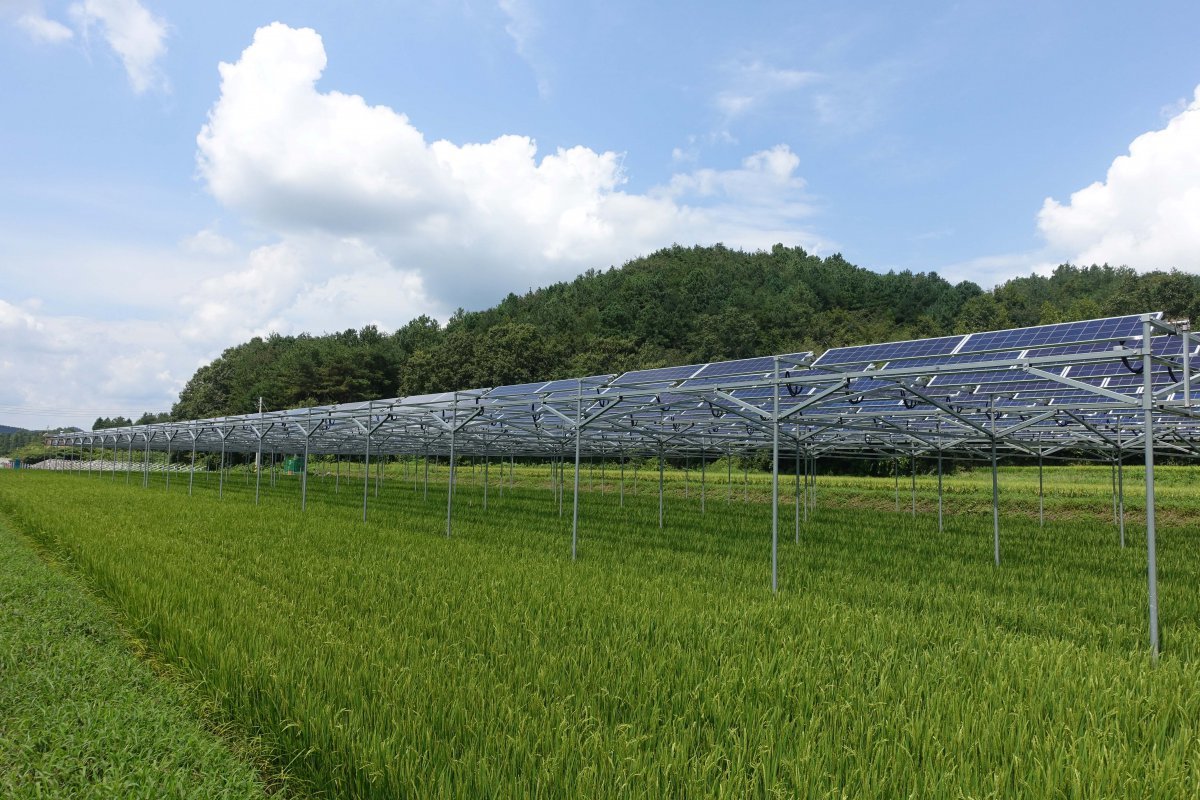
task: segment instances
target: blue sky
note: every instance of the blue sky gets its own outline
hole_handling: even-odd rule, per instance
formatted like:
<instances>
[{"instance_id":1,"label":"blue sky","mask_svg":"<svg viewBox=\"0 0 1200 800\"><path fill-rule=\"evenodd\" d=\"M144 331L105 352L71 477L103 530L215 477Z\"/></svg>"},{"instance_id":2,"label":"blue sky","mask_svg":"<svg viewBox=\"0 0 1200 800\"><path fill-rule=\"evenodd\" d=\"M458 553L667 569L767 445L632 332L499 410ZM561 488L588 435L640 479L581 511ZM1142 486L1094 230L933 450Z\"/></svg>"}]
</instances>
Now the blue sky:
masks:
<instances>
[{"instance_id":1,"label":"blue sky","mask_svg":"<svg viewBox=\"0 0 1200 800\"><path fill-rule=\"evenodd\" d=\"M1200 271L1200 50L1194 42L1200 10L1196 3L545 3L522 0L401 3L167 3L148 0L0 0L0 182L0 423L35 426L167 408L196 367L256 333L336 330L374 323L391 330L421 312L445 319L455 307L485 308L503 296L679 243L724 243L751 249L781 241L879 270L933 271L986 286L1067 260Z\"/></svg>"}]
</instances>

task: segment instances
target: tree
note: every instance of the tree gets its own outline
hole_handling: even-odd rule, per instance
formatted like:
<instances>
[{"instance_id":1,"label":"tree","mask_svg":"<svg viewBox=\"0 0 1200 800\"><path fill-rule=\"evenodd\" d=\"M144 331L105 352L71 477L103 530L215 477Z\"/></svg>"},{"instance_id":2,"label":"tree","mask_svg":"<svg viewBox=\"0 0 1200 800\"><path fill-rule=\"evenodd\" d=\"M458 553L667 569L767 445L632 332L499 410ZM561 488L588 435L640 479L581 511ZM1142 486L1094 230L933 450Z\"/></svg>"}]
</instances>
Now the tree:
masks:
<instances>
[{"instance_id":1,"label":"tree","mask_svg":"<svg viewBox=\"0 0 1200 800\"><path fill-rule=\"evenodd\" d=\"M994 295L990 293L983 293L975 296L965 302L960 310L955 328L955 332L960 334L1003 329L1011 325L1005 309L998 303Z\"/></svg>"}]
</instances>

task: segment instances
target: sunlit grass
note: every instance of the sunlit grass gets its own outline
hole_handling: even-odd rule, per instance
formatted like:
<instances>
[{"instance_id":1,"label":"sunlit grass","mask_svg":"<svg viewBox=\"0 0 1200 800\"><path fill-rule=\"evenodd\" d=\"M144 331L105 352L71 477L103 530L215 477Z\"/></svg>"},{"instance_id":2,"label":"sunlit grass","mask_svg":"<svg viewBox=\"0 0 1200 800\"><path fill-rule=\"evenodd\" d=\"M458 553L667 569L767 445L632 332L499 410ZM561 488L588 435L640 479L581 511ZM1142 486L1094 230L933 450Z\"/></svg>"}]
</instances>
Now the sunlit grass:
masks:
<instances>
[{"instance_id":1,"label":"sunlit grass","mask_svg":"<svg viewBox=\"0 0 1200 800\"><path fill-rule=\"evenodd\" d=\"M665 528L659 530L655 468L627 471L623 507L616 465L584 475L578 562L570 562L570 491L560 517L545 467L523 467L501 497L494 463L484 511L480 469L460 468L452 538L445 537L445 468L433 469L426 500L422 472L391 465L376 497L374 475L367 481L368 523L362 523L363 474L341 478L310 476L308 510L301 514L296 477L263 478L261 506L253 506L254 474L232 474L219 501L216 475L198 474L189 499L186 477L126 488L122 479L31 474L0 476L0 511L50 550L73 560L155 652L203 682L230 718L265 735L293 773L333 796L493 796L1142 797L1195 797L1200 783L1200 554L1194 525L1196 502L1184 472L1163 471L1159 503L1177 516L1159 532L1164 657L1152 665L1147 648L1145 552L1137 517L1139 474L1127 469L1128 548L1118 547L1104 468L1061 469L1047 485L1047 526L1038 527L1036 470L1002 471L1002 567L991 566L990 472L955 476L947 482L945 531L936 530L934 477L919 476L917 517L910 516L907 476L901 476L899 514L891 479L820 478L815 509L795 542L794 504L786 492L781 520L780 592L770 593L769 483L761 476L706 471L702 515L699 472L669 472Z\"/></svg>"}]
</instances>

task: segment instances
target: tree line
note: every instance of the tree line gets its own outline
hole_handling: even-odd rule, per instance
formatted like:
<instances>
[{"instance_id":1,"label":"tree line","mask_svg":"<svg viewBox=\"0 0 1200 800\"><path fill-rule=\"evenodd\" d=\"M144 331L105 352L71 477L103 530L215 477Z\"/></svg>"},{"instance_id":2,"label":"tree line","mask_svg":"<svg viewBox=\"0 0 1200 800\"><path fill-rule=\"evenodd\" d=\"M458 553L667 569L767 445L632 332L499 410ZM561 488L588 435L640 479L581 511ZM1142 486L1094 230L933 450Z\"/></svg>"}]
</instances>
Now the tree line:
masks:
<instances>
[{"instance_id":1,"label":"tree line","mask_svg":"<svg viewBox=\"0 0 1200 800\"><path fill-rule=\"evenodd\" d=\"M389 334L372 326L332 334L258 337L229 349L193 375L168 415L145 415L138 423L166 416L180 420L252 412L261 396L267 410L490 386L786 352L821 351L835 346L916 338L1160 310L1172 318L1200 314L1200 277L1175 271L1140 274L1126 267L1060 265L1050 274L1015 278L987 291L969 280L953 284L932 272L872 272L835 255L824 258L778 244L770 250L749 253L718 246L672 247L608 270L590 270L577 278L519 295L511 293L493 308L470 312L458 310L444 326L425 315Z\"/></svg>"}]
</instances>

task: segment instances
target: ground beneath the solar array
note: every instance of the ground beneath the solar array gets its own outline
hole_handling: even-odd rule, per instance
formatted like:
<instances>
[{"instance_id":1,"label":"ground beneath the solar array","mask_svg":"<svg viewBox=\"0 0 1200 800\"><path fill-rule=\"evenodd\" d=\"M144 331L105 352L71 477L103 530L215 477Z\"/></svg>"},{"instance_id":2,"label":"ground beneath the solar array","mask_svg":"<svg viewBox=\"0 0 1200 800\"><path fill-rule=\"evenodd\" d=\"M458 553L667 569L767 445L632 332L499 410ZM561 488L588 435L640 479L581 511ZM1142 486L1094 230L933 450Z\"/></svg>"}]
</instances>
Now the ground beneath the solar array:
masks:
<instances>
[{"instance_id":1,"label":"ground beneath the solar array","mask_svg":"<svg viewBox=\"0 0 1200 800\"><path fill-rule=\"evenodd\" d=\"M770 513L763 476L713 475L669 473L665 528L659 530L657 487L645 470L621 492L614 469L584 474L577 562L570 562L570 495L560 517L544 470L522 469L502 493L493 474L485 510L481 470L460 472L451 537L446 538L444 475L436 470L427 495L421 477L393 464L379 487L368 481L369 521L361 522L362 479L310 479L308 511L300 513L296 479L263 480L262 505L255 507L253 475L232 474L218 500L216 476L198 476L190 498L186 483L151 474L148 489L107 476L0 472L0 517L11 531L4 552L27 570L42 567L29 548L60 564L97 597L148 657L201 694L225 740L240 748L248 731L270 772L285 768L292 792L336 797L614 796L753 796L1200 797L1200 531L1200 497L1189 469L1160 470L1160 599L1164 654L1156 665L1147 654L1145 553L1137 472L1126 470L1127 547L1119 546L1107 469L1072 468L1046 472L1048 525L1038 526L1037 470L1002 469L1002 567L993 567L989 473L947 478L944 531L936 529L936 480L920 476L914 517L908 477L893 479L821 479L808 521L783 482L778 594L770 592ZM10 794L35 795L19 735L55 752L75 749L60 771L85 787L103 778L86 766L113 750L68 698L47 698L33 712L0 711L0 785ZM5 581L5 636L39 608L49 629L70 615ZM6 697L21 680L39 686L27 644L3 653ZM81 691L86 698L119 683L124 669L111 669ZM135 715L120 726L130 732L163 727ZM198 744L193 776L233 770L202 765ZM162 757L137 750L129 758L156 765ZM84 668L94 655L70 659Z\"/></svg>"}]
</instances>

